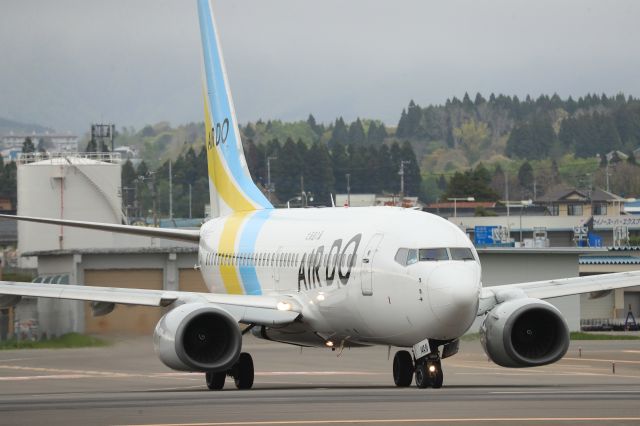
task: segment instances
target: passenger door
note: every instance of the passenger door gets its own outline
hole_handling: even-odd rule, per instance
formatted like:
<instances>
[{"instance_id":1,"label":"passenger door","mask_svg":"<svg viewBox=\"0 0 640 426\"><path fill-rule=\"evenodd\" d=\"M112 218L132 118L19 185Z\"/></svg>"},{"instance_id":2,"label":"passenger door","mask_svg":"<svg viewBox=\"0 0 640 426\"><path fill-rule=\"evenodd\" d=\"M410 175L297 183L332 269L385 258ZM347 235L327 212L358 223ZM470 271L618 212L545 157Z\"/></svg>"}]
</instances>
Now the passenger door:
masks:
<instances>
[{"instance_id":1,"label":"passenger door","mask_svg":"<svg viewBox=\"0 0 640 426\"><path fill-rule=\"evenodd\" d=\"M373 283L374 279L373 272L373 262L379 246L383 237L382 233L377 233L372 236L364 250L361 262L361 274L360 272L362 294L368 296L373 295Z\"/></svg>"}]
</instances>

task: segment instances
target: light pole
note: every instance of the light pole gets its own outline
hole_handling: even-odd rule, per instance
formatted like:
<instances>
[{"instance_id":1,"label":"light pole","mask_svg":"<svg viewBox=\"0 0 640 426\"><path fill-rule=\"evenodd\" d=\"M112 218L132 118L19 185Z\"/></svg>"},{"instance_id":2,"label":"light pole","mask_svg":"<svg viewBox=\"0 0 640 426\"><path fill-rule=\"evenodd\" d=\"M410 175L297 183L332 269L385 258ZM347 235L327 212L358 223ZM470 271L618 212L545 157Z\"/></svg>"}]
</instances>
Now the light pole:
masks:
<instances>
[{"instance_id":1,"label":"light pole","mask_svg":"<svg viewBox=\"0 0 640 426\"><path fill-rule=\"evenodd\" d=\"M453 197L451 198L447 198L447 200L455 202L454 203L454 218L457 217L457 201L466 201L471 202L475 201L475 198L473 197Z\"/></svg>"},{"instance_id":2,"label":"light pole","mask_svg":"<svg viewBox=\"0 0 640 426\"><path fill-rule=\"evenodd\" d=\"M345 174L345 175L347 182L347 206L350 207L350 173Z\"/></svg>"},{"instance_id":3,"label":"light pole","mask_svg":"<svg viewBox=\"0 0 640 426\"><path fill-rule=\"evenodd\" d=\"M400 185L401 183L400 190L401 204L403 203L404 199L404 165L410 163L410 161L408 161L402 160L400 164L400 170L398 173L400 176L401 180Z\"/></svg>"},{"instance_id":4,"label":"light pole","mask_svg":"<svg viewBox=\"0 0 640 426\"><path fill-rule=\"evenodd\" d=\"M273 191L271 180L271 168L270 164L271 160L275 160L278 158L275 156L269 156L267 159L267 193L269 202L271 202L271 194Z\"/></svg>"},{"instance_id":5,"label":"light pole","mask_svg":"<svg viewBox=\"0 0 640 426\"><path fill-rule=\"evenodd\" d=\"M519 224L520 242L522 246L523 239L522 218L523 211L524 207L528 207L532 205L532 200L530 199L528 200L521 200L520 203L521 208L520 213Z\"/></svg>"}]
</instances>

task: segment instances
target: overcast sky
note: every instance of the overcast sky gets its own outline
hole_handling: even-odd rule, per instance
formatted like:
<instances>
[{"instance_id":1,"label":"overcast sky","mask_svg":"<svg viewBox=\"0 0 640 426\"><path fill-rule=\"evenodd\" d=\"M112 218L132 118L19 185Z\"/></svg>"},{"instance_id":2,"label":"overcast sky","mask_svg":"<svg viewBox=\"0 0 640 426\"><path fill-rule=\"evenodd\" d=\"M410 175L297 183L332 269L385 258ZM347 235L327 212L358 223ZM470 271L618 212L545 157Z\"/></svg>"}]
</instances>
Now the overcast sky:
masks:
<instances>
[{"instance_id":1,"label":"overcast sky","mask_svg":"<svg viewBox=\"0 0 640 426\"><path fill-rule=\"evenodd\" d=\"M303 120L310 112L325 123L340 115L351 121L357 116L380 119L391 125L396 125L401 110L413 98L418 104L443 103L448 97L490 92L536 96L542 93L579 96L591 92L640 96L640 2L633 0L574 1L384 0L276 0L219 0L214 6L239 121L262 119ZM200 45L195 0L2 0L0 7L0 116L26 122L35 122L60 130L85 131L93 120L136 126L167 120L174 124L202 120Z\"/></svg>"}]
</instances>

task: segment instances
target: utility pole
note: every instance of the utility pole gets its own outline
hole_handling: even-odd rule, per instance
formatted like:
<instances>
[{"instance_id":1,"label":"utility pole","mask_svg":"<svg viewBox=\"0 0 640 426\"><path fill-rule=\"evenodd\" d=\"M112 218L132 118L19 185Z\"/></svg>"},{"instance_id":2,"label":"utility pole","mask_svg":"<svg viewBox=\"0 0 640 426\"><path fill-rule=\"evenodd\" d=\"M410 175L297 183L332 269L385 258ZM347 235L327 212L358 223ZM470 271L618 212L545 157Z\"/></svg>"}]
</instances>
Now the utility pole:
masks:
<instances>
[{"instance_id":1,"label":"utility pole","mask_svg":"<svg viewBox=\"0 0 640 426\"><path fill-rule=\"evenodd\" d=\"M192 216L192 186L193 185L189 184L189 217L191 220Z\"/></svg>"},{"instance_id":2,"label":"utility pole","mask_svg":"<svg viewBox=\"0 0 640 426\"><path fill-rule=\"evenodd\" d=\"M273 191L271 179L271 169L270 164L271 160L275 160L278 158L275 156L269 156L267 159L267 197L270 203L271 201L271 195Z\"/></svg>"},{"instance_id":3,"label":"utility pole","mask_svg":"<svg viewBox=\"0 0 640 426\"><path fill-rule=\"evenodd\" d=\"M351 192L350 183L350 173L346 173L348 174L345 174L347 182L347 206L350 207L350 190Z\"/></svg>"},{"instance_id":4,"label":"utility pole","mask_svg":"<svg viewBox=\"0 0 640 426\"><path fill-rule=\"evenodd\" d=\"M172 162L170 158L169 163L169 218L173 220L173 212L172 187Z\"/></svg>"},{"instance_id":5,"label":"utility pole","mask_svg":"<svg viewBox=\"0 0 640 426\"><path fill-rule=\"evenodd\" d=\"M606 157L606 191L609 192L610 192L610 187L609 176L610 178L609 170L609 166L610 162L608 154Z\"/></svg>"},{"instance_id":6,"label":"utility pole","mask_svg":"<svg viewBox=\"0 0 640 426\"><path fill-rule=\"evenodd\" d=\"M404 174L405 176L404 169L404 165L411 163L408 161L406 161L402 160L400 166L400 170L398 173L400 176L401 181L400 182L400 189L401 205L404 199Z\"/></svg>"}]
</instances>

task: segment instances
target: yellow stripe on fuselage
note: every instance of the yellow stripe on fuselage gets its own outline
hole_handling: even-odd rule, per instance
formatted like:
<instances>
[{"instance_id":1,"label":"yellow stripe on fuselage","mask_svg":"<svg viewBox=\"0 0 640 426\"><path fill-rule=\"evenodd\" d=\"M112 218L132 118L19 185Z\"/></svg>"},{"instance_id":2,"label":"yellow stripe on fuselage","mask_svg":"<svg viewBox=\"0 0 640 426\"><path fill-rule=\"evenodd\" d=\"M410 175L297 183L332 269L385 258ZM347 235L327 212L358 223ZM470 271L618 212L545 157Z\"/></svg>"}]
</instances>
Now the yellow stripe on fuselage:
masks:
<instances>
[{"instance_id":1,"label":"yellow stripe on fuselage","mask_svg":"<svg viewBox=\"0 0 640 426\"><path fill-rule=\"evenodd\" d=\"M214 140L210 140L215 137L212 131L212 125L210 112L208 95L205 87L204 96L206 145L207 153L208 173L216 191L229 208L234 211L241 211L254 210L255 207L244 194L237 185L224 166L224 160L216 145Z\"/></svg>"},{"instance_id":2,"label":"yellow stripe on fuselage","mask_svg":"<svg viewBox=\"0 0 640 426\"><path fill-rule=\"evenodd\" d=\"M218 252L222 254L235 254L236 241L239 235L239 231L247 216L253 212L239 212L231 215L226 219L220 239ZM237 262L220 266L220 272L222 280L228 294L242 294L244 293L237 269Z\"/></svg>"}]
</instances>

